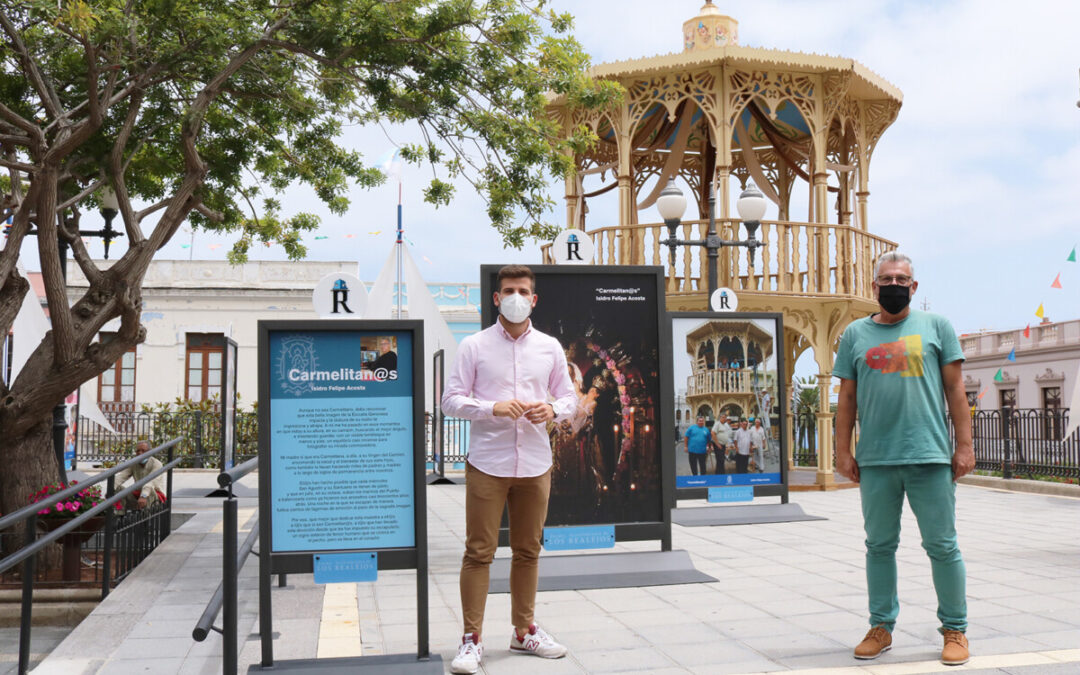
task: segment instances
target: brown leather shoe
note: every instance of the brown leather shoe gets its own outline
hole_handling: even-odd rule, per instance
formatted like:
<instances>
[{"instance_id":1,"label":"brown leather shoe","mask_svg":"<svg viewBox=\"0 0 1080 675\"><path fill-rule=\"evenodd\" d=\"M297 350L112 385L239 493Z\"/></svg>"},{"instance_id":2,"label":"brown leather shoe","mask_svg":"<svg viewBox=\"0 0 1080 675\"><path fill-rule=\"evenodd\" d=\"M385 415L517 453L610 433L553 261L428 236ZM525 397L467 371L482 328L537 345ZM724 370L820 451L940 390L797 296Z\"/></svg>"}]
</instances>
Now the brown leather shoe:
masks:
<instances>
[{"instance_id":1,"label":"brown leather shoe","mask_svg":"<svg viewBox=\"0 0 1080 675\"><path fill-rule=\"evenodd\" d=\"M968 642L964 633L962 631L943 629L944 644L941 656L941 662L945 665L962 665L969 661L969 655Z\"/></svg>"},{"instance_id":2,"label":"brown leather shoe","mask_svg":"<svg viewBox=\"0 0 1080 675\"><path fill-rule=\"evenodd\" d=\"M891 634L884 626L884 624L879 624L869 630L863 640L854 650L854 658L866 660L877 658L883 653L891 648L892 639Z\"/></svg>"}]
</instances>

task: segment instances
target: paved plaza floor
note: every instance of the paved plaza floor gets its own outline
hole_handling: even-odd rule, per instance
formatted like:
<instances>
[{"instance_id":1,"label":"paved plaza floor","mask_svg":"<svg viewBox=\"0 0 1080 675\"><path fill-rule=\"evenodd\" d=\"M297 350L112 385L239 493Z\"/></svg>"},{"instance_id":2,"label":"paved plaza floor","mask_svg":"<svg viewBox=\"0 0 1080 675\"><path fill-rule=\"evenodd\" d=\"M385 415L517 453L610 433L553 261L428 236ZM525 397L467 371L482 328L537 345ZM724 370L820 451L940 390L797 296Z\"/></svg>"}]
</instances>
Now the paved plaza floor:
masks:
<instances>
[{"instance_id":1,"label":"paved plaza floor","mask_svg":"<svg viewBox=\"0 0 1080 675\"><path fill-rule=\"evenodd\" d=\"M966 666L947 668L936 660L941 646L928 561L920 545L917 526L906 506L898 555L901 610L892 650L873 662L855 662L850 651L867 630L859 490L792 493L792 500L823 521L696 528L673 527L673 547L688 551L696 567L718 580L712 583L638 588L543 592L537 598L537 622L570 649L567 658L551 661L509 654L509 595L490 595L484 627L484 672L493 674L646 672L653 673L926 673L952 671L999 673L1080 673L1080 500L961 486L958 495L958 530L967 568L972 660ZM88 618L57 645L34 672L39 674L118 673L220 673L221 637L214 632L203 644L192 641L191 630L220 578L220 500L191 496L200 485L212 486L212 473L178 475L176 510L195 513ZM377 583L316 586L308 575L289 576L287 588L273 590L277 659L416 653L415 575L410 571L381 572ZM462 635L458 575L464 536L464 486L429 486L430 646L449 665ZM241 578L241 673L259 660L256 581L257 559L250 558ZM240 523L249 528L257 507L253 498L241 499ZM617 544L615 551L659 550L657 541ZM14 643L5 639L0 646L8 655ZM705 504L680 501L680 508ZM243 481L253 488L256 475Z\"/></svg>"}]
</instances>

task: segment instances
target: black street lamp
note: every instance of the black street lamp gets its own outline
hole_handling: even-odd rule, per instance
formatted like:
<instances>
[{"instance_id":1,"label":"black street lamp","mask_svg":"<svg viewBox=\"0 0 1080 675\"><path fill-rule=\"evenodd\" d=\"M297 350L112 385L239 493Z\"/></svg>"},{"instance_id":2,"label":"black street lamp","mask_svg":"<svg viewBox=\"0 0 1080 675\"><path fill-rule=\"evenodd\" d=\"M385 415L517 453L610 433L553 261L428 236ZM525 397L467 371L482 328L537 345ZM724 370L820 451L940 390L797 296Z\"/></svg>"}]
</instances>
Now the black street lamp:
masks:
<instances>
[{"instance_id":1,"label":"black street lamp","mask_svg":"<svg viewBox=\"0 0 1080 675\"><path fill-rule=\"evenodd\" d=\"M109 248L112 240L124 236L124 233L113 229L112 222L118 213L118 201L113 191L106 187L101 192L101 205L100 212L105 220L104 228L97 230L78 230L77 237L100 237L104 243L104 258L108 259ZM64 458L64 447L67 425L65 417L66 406L62 401L53 409L53 442L61 482L68 483ZM65 287L64 291L66 296L66 273L67 255L69 244L61 235L58 242L60 268ZM39 231L36 227L26 233L31 236L39 236Z\"/></svg>"},{"instance_id":2,"label":"black street lamp","mask_svg":"<svg viewBox=\"0 0 1080 675\"><path fill-rule=\"evenodd\" d=\"M751 182L742 193L737 203L737 208L748 235L747 240L724 240L717 234L715 218L715 187L710 191L709 202L709 221L707 234L705 240L681 240L676 237L676 230L686 209L686 198L675 184L673 177L657 199L657 208L669 231L669 238L658 243L669 247L670 261L671 266L675 266L676 250L677 246L700 246L706 248L708 260L708 294L707 307L711 301L712 294L718 287L718 251L724 247L745 247L749 249L751 268L754 263L756 249L766 244L756 239L756 232L765 213L767 204L765 197Z\"/></svg>"}]
</instances>

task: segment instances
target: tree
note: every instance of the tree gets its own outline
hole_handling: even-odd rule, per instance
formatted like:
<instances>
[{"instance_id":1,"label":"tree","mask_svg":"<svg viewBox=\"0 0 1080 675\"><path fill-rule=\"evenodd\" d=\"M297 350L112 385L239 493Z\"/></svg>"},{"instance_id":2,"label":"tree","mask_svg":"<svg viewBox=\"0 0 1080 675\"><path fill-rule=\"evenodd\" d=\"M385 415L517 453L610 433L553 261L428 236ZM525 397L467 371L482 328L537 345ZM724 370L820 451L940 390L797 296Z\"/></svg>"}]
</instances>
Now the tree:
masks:
<instances>
[{"instance_id":1,"label":"tree","mask_svg":"<svg viewBox=\"0 0 1080 675\"><path fill-rule=\"evenodd\" d=\"M801 379L795 376L794 381L797 397L794 402L796 423L798 430L798 437L796 441L796 449L800 450L805 447L812 453L816 453L816 415L818 408L820 391L815 378L808 376ZM808 441L808 445L803 444Z\"/></svg>"},{"instance_id":2,"label":"tree","mask_svg":"<svg viewBox=\"0 0 1080 675\"><path fill-rule=\"evenodd\" d=\"M0 511L10 512L56 473L49 437L50 411L69 392L101 372L146 335L140 323L141 281L151 259L186 220L194 226L237 234L230 258L240 262L253 241L279 241L292 259L304 256L301 236L319 225L314 214L283 215L276 196L293 184L307 184L334 214L346 211L349 185L374 186L385 180L381 172L338 140L344 124L418 123L426 142L400 149L406 161L430 164L435 173L424 198L441 206L453 198L449 179L466 178L485 196L490 220L507 244L520 247L528 237L550 236L553 228L539 222L548 205L548 175L570 171L573 153L596 139L587 128L565 130L543 110L549 91L584 107L607 106L620 96L618 84L592 81L586 74L587 57L569 34L570 18L547 11L544 0L140 0L9 0L0 7L0 152L0 220L11 218L9 238L0 256L0 335L8 332L29 284L15 269L22 243L35 226L52 328L10 388L0 384ZM81 214L97 208L106 189L116 195L129 249L108 268L94 263L77 233ZM59 240L67 242L90 287L70 308L61 273ZM119 316L121 328L106 344L96 337L105 323Z\"/></svg>"}]
</instances>

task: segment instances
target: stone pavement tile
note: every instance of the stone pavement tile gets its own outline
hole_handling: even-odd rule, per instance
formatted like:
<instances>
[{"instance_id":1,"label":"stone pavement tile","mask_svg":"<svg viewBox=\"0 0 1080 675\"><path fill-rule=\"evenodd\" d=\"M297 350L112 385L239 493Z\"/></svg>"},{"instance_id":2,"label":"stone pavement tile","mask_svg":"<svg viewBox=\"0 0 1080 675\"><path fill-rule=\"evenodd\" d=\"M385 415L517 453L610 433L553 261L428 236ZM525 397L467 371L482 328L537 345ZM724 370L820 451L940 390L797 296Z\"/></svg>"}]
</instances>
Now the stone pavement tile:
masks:
<instances>
[{"instance_id":1,"label":"stone pavement tile","mask_svg":"<svg viewBox=\"0 0 1080 675\"><path fill-rule=\"evenodd\" d=\"M559 630L558 625L553 625L550 633L556 640L565 645L574 653L598 650L631 648L641 646L645 642L634 630L629 630L621 626L615 629L601 630L581 630L571 631ZM510 639L507 635L507 644Z\"/></svg>"},{"instance_id":2,"label":"stone pavement tile","mask_svg":"<svg viewBox=\"0 0 1080 675\"><path fill-rule=\"evenodd\" d=\"M696 668L705 666L709 664L720 664L744 662L761 658L760 654L742 645L736 641L724 639L720 639L696 644L661 644L657 645L671 660L682 666L689 668Z\"/></svg>"},{"instance_id":3,"label":"stone pavement tile","mask_svg":"<svg viewBox=\"0 0 1080 675\"><path fill-rule=\"evenodd\" d=\"M1016 611L1044 614L1070 614L1080 620L1080 612L1074 603L1056 597L1052 592L1043 594L1028 594L1017 596L997 598L995 603Z\"/></svg>"},{"instance_id":4,"label":"stone pavement tile","mask_svg":"<svg viewBox=\"0 0 1080 675\"><path fill-rule=\"evenodd\" d=\"M604 612L596 604L590 601L579 598L578 599L547 603L536 603L534 613L538 622L542 621L548 623L557 617L569 617L585 615L595 615ZM626 612L620 611L620 615ZM642 610L646 611L656 611L654 610Z\"/></svg>"},{"instance_id":5,"label":"stone pavement tile","mask_svg":"<svg viewBox=\"0 0 1080 675\"><path fill-rule=\"evenodd\" d=\"M832 605L804 596L791 595L787 600L755 603L757 608L773 616L787 619L792 616L804 614L816 614L840 609Z\"/></svg>"},{"instance_id":6,"label":"stone pavement tile","mask_svg":"<svg viewBox=\"0 0 1080 675\"><path fill-rule=\"evenodd\" d=\"M114 650L121 646L128 633L133 629L139 617L131 614L99 615L95 612L85 618L49 656L61 659L78 659L95 658L108 659ZM144 610L140 606L139 610L140 616Z\"/></svg>"},{"instance_id":7,"label":"stone pavement tile","mask_svg":"<svg viewBox=\"0 0 1080 675\"><path fill-rule=\"evenodd\" d=\"M727 663L712 663L704 665L690 667L690 672L696 675L741 675L749 673L763 673L784 670L783 666L764 657L759 657L743 661Z\"/></svg>"},{"instance_id":8,"label":"stone pavement tile","mask_svg":"<svg viewBox=\"0 0 1080 675\"><path fill-rule=\"evenodd\" d=\"M700 622L658 626L636 627L635 632L648 643L659 646L670 645L698 645L723 639L723 635L714 627Z\"/></svg>"},{"instance_id":9,"label":"stone pavement tile","mask_svg":"<svg viewBox=\"0 0 1080 675\"><path fill-rule=\"evenodd\" d=\"M771 617L762 619L731 620L721 621L713 624L721 633L730 638L744 642L749 639L766 636L777 639L786 639L790 636L795 636L805 632L802 628L790 622L780 619Z\"/></svg>"},{"instance_id":10,"label":"stone pavement tile","mask_svg":"<svg viewBox=\"0 0 1080 675\"><path fill-rule=\"evenodd\" d=\"M198 662L187 660L178 672L178 675L220 675L222 668L220 660L216 662L209 660Z\"/></svg>"},{"instance_id":11,"label":"stone pavement tile","mask_svg":"<svg viewBox=\"0 0 1080 675\"><path fill-rule=\"evenodd\" d=\"M1043 650L1048 646L1028 637L1007 634L999 637L984 639L969 642L970 650L973 655L1005 655L1026 652L1035 652Z\"/></svg>"},{"instance_id":12,"label":"stone pavement tile","mask_svg":"<svg viewBox=\"0 0 1080 675\"><path fill-rule=\"evenodd\" d=\"M866 632L868 624L865 616L841 610L834 610L830 612L794 615L785 619L791 623L809 632L819 632L826 627L830 631L847 631L853 633Z\"/></svg>"},{"instance_id":13,"label":"stone pavement tile","mask_svg":"<svg viewBox=\"0 0 1080 675\"><path fill-rule=\"evenodd\" d=\"M846 648L841 650L829 651L806 656L799 656L777 659L782 665L795 670L801 671L813 669L826 669L826 672L840 668L860 667L860 662L853 657L852 648ZM888 657L888 651L882 658Z\"/></svg>"},{"instance_id":14,"label":"stone pavement tile","mask_svg":"<svg viewBox=\"0 0 1080 675\"><path fill-rule=\"evenodd\" d=\"M649 593L630 592L626 589L581 590L582 597L595 604L603 610L609 612L656 609L667 609L673 606L669 602Z\"/></svg>"},{"instance_id":15,"label":"stone pavement tile","mask_svg":"<svg viewBox=\"0 0 1080 675\"><path fill-rule=\"evenodd\" d=\"M191 633L195 626L195 622L182 619L169 618L171 614L160 612L155 613L165 618L149 619L144 615L135 625L128 637L134 638L174 637Z\"/></svg>"},{"instance_id":16,"label":"stone pavement tile","mask_svg":"<svg viewBox=\"0 0 1080 675\"><path fill-rule=\"evenodd\" d=\"M112 654L110 660L131 660L165 658L182 658L186 656L194 642L189 635L181 637L168 637L138 638L128 637Z\"/></svg>"},{"instance_id":17,"label":"stone pavement tile","mask_svg":"<svg viewBox=\"0 0 1080 675\"><path fill-rule=\"evenodd\" d=\"M678 608L671 608L664 610L643 610L619 612L616 616L618 620L635 630L651 626L671 625L685 622L694 618L700 618L689 612Z\"/></svg>"},{"instance_id":18,"label":"stone pavement tile","mask_svg":"<svg viewBox=\"0 0 1080 675\"><path fill-rule=\"evenodd\" d=\"M177 675L183 666L183 658L172 658L154 657L149 659L144 657L140 659L114 659L107 662L98 670L96 675L125 675L133 673L150 673L154 675Z\"/></svg>"},{"instance_id":19,"label":"stone pavement tile","mask_svg":"<svg viewBox=\"0 0 1080 675\"><path fill-rule=\"evenodd\" d=\"M980 581L972 577L969 572L966 587L966 592L969 598L975 598L991 600L995 600L999 598L1022 595L1027 595L1028 591L1010 586L995 583Z\"/></svg>"},{"instance_id":20,"label":"stone pavement tile","mask_svg":"<svg viewBox=\"0 0 1080 675\"><path fill-rule=\"evenodd\" d=\"M1072 647L1080 644L1080 628L1065 630L1031 634L1025 636L1025 637L1053 649L1063 649ZM1076 668L1080 673L1080 663Z\"/></svg>"},{"instance_id":21,"label":"stone pavement tile","mask_svg":"<svg viewBox=\"0 0 1080 675\"><path fill-rule=\"evenodd\" d=\"M631 671L652 671L657 669L671 667L676 665L667 655L657 648L645 646L635 648L616 650L601 650L578 652L574 652L574 658L590 673L626 672Z\"/></svg>"},{"instance_id":22,"label":"stone pavement tile","mask_svg":"<svg viewBox=\"0 0 1080 675\"><path fill-rule=\"evenodd\" d=\"M1037 614L1027 613L1017 613L1009 615L980 618L980 623L999 631L1013 635L1027 635L1064 630L1072 628L1070 624L1044 617Z\"/></svg>"},{"instance_id":23,"label":"stone pavement tile","mask_svg":"<svg viewBox=\"0 0 1080 675\"><path fill-rule=\"evenodd\" d=\"M488 675L573 675L589 672L577 661L571 656L558 659L544 659L529 655L514 654L505 649L494 650L489 652L485 649L482 665L482 671ZM454 655L443 656L445 664L449 664Z\"/></svg>"},{"instance_id":24,"label":"stone pavement tile","mask_svg":"<svg viewBox=\"0 0 1080 675\"><path fill-rule=\"evenodd\" d=\"M50 656L49 663L43 663L33 670L34 675L93 675L98 672L104 664L104 659L82 658L62 658L54 659ZM15 673L17 669L17 659L16 666L10 672Z\"/></svg>"},{"instance_id":25,"label":"stone pavement tile","mask_svg":"<svg viewBox=\"0 0 1080 675\"><path fill-rule=\"evenodd\" d=\"M847 652L849 648L844 644L816 634L802 633L784 636L781 640L772 636L747 638L740 641L747 647L755 650L769 658L775 660L785 659L802 656L809 656Z\"/></svg>"}]
</instances>

